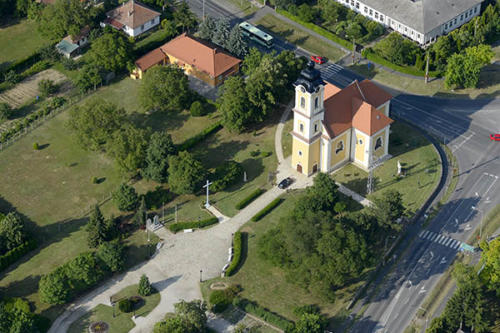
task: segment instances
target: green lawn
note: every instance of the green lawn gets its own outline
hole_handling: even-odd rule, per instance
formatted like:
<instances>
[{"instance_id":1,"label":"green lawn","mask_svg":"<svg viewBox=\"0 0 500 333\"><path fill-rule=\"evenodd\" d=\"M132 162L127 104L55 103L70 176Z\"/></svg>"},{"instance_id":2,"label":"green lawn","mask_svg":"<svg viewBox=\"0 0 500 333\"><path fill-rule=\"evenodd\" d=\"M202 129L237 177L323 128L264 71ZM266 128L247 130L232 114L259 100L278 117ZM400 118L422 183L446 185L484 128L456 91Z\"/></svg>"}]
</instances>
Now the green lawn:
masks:
<instances>
[{"instance_id":1,"label":"green lawn","mask_svg":"<svg viewBox=\"0 0 500 333\"><path fill-rule=\"evenodd\" d=\"M88 313L73 323L70 327L68 331L70 333L78 333L89 332L88 328L91 323L99 321L105 321L109 326L109 333L120 333L129 332L135 325L131 318L129 314L121 313L116 307L115 312L115 317L113 317L113 308L107 305L99 304L93 309Z\"/></svg>"},{"instance_id":2,"label":"green lawn","mask_svg":"<svg viewBox=\"0 0 500 333\"><path fill-rule=\"evenodd\" d=\"M235 284L239 284L242 288L241 297L249 299L274 312L291 320L297 319L292 310L298 306L313 304L320 306L321 312L334 321L342 319L346 314L345 308L352 298L355 291L362 283L362 281L338 291L336 301L332 303L326 302L313 296L309 292L286 279L284 271L261 258L257 252L257 245L260 238L270 229L276 226L281 218L287 215L300 197L301 191L292 191L285 195L283 203L257 223L253 222L246 223L240 230L248 233L248 252L243 254L243 263L240 269L234 276L227 278L218 278L202 283L202 290L207 296L209 285L215 281L223 280ZM354 203L349 209L360 209Z\"/></svg>"},{"instance_id":3,"label":"green lawn","mask_svg":"<svg viewBox=\"0 0 500 333\"><path fill-rule=\"evenodd\" d=\"M289 42L305 49L313 53L326 57L332 61L336 61L342 58L344 55L343 51L330 45L315 37L310 35L304 31L300 30L276 17L271 14L266 15L256 23L271 32L285 39Z\"/></svg>"},{"instance_id":4,"label":"green lawn","mask_svg":"<svg viewBox=\"0 0 500 333\"><path fill-rule=\"evenodd\" d=\"M8 26L5 28L0 28L0 53L0 66L1 68L3 63L16 61L25 57L28 56L41 47L47 45L50 41L42 36L37 30L35 22L27 20L22 20L16 24Z\"/></svg>"},{"instance_id":5,"label":"green lawn","mask_svg":"<svg viewBox=\"0 0 500 333\"><path fill-rule=\"evenodd\" d=\"M398 190L403 196L403 201L405 205L409 210L414 211L420 207L430 195L439 181L441 170L441 166L439 156L433 147L419 132L404 124L396 122L391 126L389 152L393 157L375 170L374 174L375 178L375 182L374 192L367 197L370 199L383 194L390 189ZM351 164L350 163L333 174L334 179L362 195L366 195L367 173L361 169ZM396 177L398 160L406 171L406 175L401 178Z\"/></svg>"},{"instance_id":6,"label":"green lawn","mask_svg":"<svg viewBox=\"0 0 500 333\"><path fill-rule=\"evenodd\" d=\"M283 154L284 158L286 158L292 154L292 137L290 133L293 129L293 112L291 112L289 119L286 121L283 129L282 136L282 144Z\"/></svg>"}]
</instances>

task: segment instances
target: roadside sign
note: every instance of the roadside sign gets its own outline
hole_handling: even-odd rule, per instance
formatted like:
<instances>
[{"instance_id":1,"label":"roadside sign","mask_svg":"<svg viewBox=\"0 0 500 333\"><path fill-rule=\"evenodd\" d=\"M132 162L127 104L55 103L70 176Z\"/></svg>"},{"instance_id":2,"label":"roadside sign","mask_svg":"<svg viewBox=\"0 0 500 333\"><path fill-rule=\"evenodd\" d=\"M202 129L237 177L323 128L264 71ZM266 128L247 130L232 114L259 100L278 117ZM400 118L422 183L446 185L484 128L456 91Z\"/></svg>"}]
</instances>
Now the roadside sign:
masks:
<instances>
[{"instance_id":1,"label":"roadside sign","mask_svg":"<svg viewBox=\"0 0 500 333\"><path fill-rule=\"evenodd\" d=\"M469 245L465 243L462 243L460 247L460 250L463 251L474 252L475 248L474 247Z\"/></svg>"}]
</instances>

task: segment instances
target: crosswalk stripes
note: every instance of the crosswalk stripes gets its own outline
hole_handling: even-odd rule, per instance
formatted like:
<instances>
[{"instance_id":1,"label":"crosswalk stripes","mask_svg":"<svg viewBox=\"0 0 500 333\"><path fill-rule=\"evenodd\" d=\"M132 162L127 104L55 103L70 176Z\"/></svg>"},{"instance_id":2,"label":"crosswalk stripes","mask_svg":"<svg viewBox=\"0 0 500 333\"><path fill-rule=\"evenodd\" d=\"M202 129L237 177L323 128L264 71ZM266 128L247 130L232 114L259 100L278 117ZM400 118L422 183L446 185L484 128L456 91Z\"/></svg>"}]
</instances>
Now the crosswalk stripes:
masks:
<instances>
[{"instance_id":1,"label":"crosswalk stripes","mask_svg":"<svg viewBox=\"0 0 500 333\"><path fill-rule=\"evenodd\" d=\"M426 240L454 249L458 249L462 243L461 242L450 237L439 234L426 230L419 232L419 237L424 240Z\"/></svg>"}]
</instances>

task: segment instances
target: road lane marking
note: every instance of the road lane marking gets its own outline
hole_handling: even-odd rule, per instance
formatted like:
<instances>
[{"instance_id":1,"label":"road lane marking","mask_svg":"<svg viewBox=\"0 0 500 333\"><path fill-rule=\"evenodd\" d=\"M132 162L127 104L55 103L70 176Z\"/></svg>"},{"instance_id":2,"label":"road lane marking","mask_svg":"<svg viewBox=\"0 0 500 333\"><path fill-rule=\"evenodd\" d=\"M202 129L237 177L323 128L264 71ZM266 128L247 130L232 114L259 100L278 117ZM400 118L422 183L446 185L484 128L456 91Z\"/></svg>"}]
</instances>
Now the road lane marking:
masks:
<instances>
[{"instance_id":1,"label":"road lane marking","mask_svg":"<svg viewBox=\"0 0 500 333\"><path fill-rule=\"evenodd\" d=\"M433 242L437 239L439 235L438 234L435 234L431 237L433 238L429 240L432 242Z\"/></svg>"},{"instance_id":2,"label":"road lane marking","mask_svg":"<svg viewBox=\"0 0 500 333\"><path fill-rule=\"evenodd\" d=\"M454 240L450 238L448 238L448 239L445 243L444 245L447 246Z\"/></svg>"}]
</instances>

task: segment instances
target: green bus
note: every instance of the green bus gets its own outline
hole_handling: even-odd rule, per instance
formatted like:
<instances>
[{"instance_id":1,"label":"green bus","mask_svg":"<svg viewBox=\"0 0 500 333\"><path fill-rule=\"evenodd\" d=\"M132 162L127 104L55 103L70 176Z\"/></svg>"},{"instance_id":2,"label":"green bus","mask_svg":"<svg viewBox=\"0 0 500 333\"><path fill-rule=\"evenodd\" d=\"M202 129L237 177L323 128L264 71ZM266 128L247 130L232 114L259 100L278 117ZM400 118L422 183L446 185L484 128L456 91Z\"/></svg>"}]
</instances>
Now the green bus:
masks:
<instances>
[{"instance_id":1,"label":"green bus","mask_svg":"<svg viewBox=\"0 0 500 333\"><path fill-rule=\"evenodd\" d=\"M252 40L270 49L273 45L273 37L266 33L249 23L245 21L239 24L239 27L242 32L243 35L251 40Z\"/></svg>"}]
</instances>

